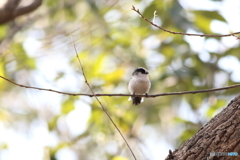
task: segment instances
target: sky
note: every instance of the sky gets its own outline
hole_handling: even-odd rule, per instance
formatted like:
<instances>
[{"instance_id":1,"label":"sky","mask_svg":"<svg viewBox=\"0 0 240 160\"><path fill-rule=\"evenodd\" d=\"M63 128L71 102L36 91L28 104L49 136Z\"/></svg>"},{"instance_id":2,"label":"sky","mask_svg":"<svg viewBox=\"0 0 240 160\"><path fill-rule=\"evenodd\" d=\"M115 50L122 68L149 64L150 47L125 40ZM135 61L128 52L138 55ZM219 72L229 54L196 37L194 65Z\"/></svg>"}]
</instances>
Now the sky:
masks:
<instances>
[{"instance_id":1,"label":"sky","mask_svg":"<svg viewBox=\"0 0 240 160\"><path fill-rule=\"evenodd\" d=\"M30 126L29 135L31 136L27 136L23 133L16 132L16 131L9 128L6 128L2 122L0 122L0 142L7 142L9 145L9 149L0 153L0 160L14 160L18 159L31 160L42 160L45 152L44 146L53 146L57 144L58 140L54 133L49 132L47 125L44 121L37 121ZM218 5L208 0L180 0L182 6L186 9L201 9L212 10L219 9L221 14L224 16L228 23L227 24L217 21L212 22L211 27L214 32L220 34L225 34L230 32L228 31L239 31L240 25L240 0L226 0L222 3ZM76 102L76 109L65 117L64 121L66 122L72 135L77 135L84 132L87 126L87 122L91 114L91 109L87 104L80 100ZM142 130L143 133L149 133L151 138L146 139L145 143L150 152L147 156L151 159L154 160L164 159L168 154L168 150L173 147L167 143L167 141L158 137L153 130L151 133L149 126L145 126ZM48 56L49 61L45 61L40 59L37 62L39 70L35 75L41 77L44 72L47 75L53 75L45 78L48 80L52 80L56 74L63 70L67 70L68 60L64 57L60 55L58 61L53 62L59 64L51 65L51 60L54 60L54 54ZM210 39L206 42L202 39L198 37L184 36L184 39L188 41L192 49L196 51L203 48L207 51L200 52L200 58L205 61L208 61L210 57L207 52L219 50L219 44L214 39ZM55 110L57 115L60 111L60 96L57 94L39 91L37 93L31 90L27 90L26 93L29 97L29 99L33 99L34 106L37 108L41 107L42 100L46 98L49 95L54 96L53 106L56 106ZM240 68L240 63L234 56L226 56L219 61L218 65L223 69L232 72L231 78L236 82L240 82L240 77L237 69ZM35 32L34 30L29 32L24 43L24 47L29 55L32 57L37 49L41 48L42 44L37 39L44 33ZM66 88L63 82L67 81L76 86L78 83L71 70L66 71L69 75L64 79L52 89L62 90L69 89L73 92L77 91L76 88ZM66 148L59 151L57 155L58 160L77 160L76 156L70 149ZM189 111L187 115L183 114L187 110L189 110L186 105L182 105L179 111L179 115L182 115L184 119L187 119L194 122L195 121L193 113ZM227 47L231 47L240 42L234 37L228 38L221 40ZM37 87L49 88L45 81L38 77L36 83L43 85ZM150 48L158 44L152 44L147 41L145 41L143 45ZM38 95L37 99L32 96L33 92ZM64 126L59 125L60 129L65 130ZM189 30L188 33L194 33L194 30ZM156 38L150 36L150 40ZM220 48L224 53L224 48ZM85 101L89 101L87 96ZM129 10L132 8L129 5ZM138 5L134 2L136 6Z\"/></svg>"}]
</instances>

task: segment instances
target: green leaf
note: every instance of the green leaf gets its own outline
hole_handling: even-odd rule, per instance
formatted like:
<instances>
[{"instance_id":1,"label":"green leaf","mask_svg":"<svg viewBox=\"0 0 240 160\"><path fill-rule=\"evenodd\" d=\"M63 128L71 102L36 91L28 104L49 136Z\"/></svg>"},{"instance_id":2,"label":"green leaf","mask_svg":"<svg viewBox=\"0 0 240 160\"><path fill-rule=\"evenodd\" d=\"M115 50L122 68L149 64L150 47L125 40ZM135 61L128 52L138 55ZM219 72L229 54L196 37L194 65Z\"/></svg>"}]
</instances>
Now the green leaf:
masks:
<instances>
[{"instance_id":1,"label":"green leaf","mask_svg":"<svg viewBox=\"0 0 240 160\"><path fill-rule=\"evenodd\" d=\"M201 31L205 33L205 34L209 34L212 33L211 28L210 30L210 25L212 20L217 20L225 22L227 21L216 11L193 11L193 12L195 15L195 23L198 28L202 30Z\"/></svg>"},{"instance_id":2,"label":"green leaf","mask_svg":"<svg viewBox=\"0 0 240 160\"><path fill-rule=\"evenodd\" d=\"M212 20L204 16L199 14L200 15L196 15L195 19L195 23L199 30L200 29L202 32L207 33L212 33L211 29L210 28L210 24Z\"/></svg>"},{"instance_id":3,"label":"green leaf","mask_svg":"<svg viewBox=\"0 0 240 160\"><path fill-rule=\"evenodd\" d=\"M216 110L217 112L218 110L226 105L226 100L217 100L217 101L214 105L210 106L207 112L206 113L207 117L211 118L212 117L216 114Z\"/></svg>"},{"instance_id":4,"label":"green leaf","mask_svg":"<svg viewBox=\"0 0 240 160\"><path fill-rule=\"evenodd\" d=\"M204 11L200 10L202 11L194 11L195 16L196 15L200 15L210 20L215 20L213 19L221 21L226 22L225 18L220 15L218 11Z\"/></svg>"},{"instance_id":5,"label":"green leaf","mask_svg":"<svg viewBox=\"0 0 240 160\"><path fill-rule=\"evenodd\" d=\"M36 67L35 63L35 59L28 56L25 51L23 47L23 44L19 43L15 43L11 45L11 51L12 51L16 58L18 68L17 68L18 70L23 69L35 69Z\"/></svg>"},{"instance_id":6,"label":"green leaf","mask_svg":"<svg viewBox=\"0 0 240 160\"><path fill-rule=\"evenodd\" d=\"M128 160L130 159L120 156L116 156L111 159L113 160Z\"/></svg>"},{"instance_id":7,"label":"green leaf","mask_svg":"<svg viewBox=\"0 0 240 160\"><path fill-rule=\"evenodd\" d=\"M59 116L55 116L52 120L48 122L48 129L51 131L55 129L58 119L60 116L58 115Z\"/></svg>"},{"instance_id":8,"label":"green leaf","mask_svg":"<svg viewBox=\"0 0 240 160\"><path fill-rule=\"evenodd\" d=\"M8 144L6 143L1 143L0 145L0 149L1 151L5 149L8 149Z\"/></svg>"},{"instance_id":9,"label":"green leaf","mask_svg":"<svg viewBox=\"0 0 240 160\"><path fill-rule=\"evenodd\" d=\"M76 15L72 8L69 7L64 10L65 12L65 16L67 20L75 20L76 19Z\"/></svg>"},{"instance_id":10,"label":"green leaf","mask_svg":"<svg viewBox=\"0 0 240 160\"><path fill-rule=\"evenodd\" d=\"M1 61L0 62L0 74L1 76L5 76L5 63ZM0 87L1 89L3 87L2 83L3 84L7 82L4 81L0 81L0 86L2 86L2 87Z\"/></svg>"},{"instance_id":11,"label":"green leaf","mask_svg":"<svg viewBox=\"0 0 240 160\"><path fill-rule=\"evenodd\" d=\"M0 28L0 42L2 38L3 39L4 39L6 35L9 31L8 27L9 29L8 25L1 25Z\"/></svg>"},{"instance_id":12,"label":"green leaf","mask_svg":"<svg viewBox=\"0 0 240 160\"><path fill-rule=\"evenodd\" d=\"M74 98L71 97L68 99L64 102L63 102L61 110L61 113L66 114L67 114L73 110L75 109L74 104Z\"/></svg>"}]
</instances>

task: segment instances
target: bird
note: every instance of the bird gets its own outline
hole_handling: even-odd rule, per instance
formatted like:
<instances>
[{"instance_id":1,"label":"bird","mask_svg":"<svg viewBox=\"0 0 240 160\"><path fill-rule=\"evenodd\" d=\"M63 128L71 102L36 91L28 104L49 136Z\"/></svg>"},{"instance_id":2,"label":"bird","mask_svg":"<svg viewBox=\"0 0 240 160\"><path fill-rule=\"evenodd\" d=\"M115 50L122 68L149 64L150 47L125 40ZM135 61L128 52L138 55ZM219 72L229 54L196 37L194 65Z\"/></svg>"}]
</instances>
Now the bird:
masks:
<instances>
[{"instance_id":1,"label":"bird","mask_svg":"<svg viewBox=\"0 0 240 160\"><path fill-rule=\"evenodd\" d=\"M135 70L132 74L132 76L128 84L128 88L132 95L129 99L130 100L132 100L132 104L135 105L139 105L142 101L143 103L143 97L137 97L133 95L141 95L145 94L147 95L149 90L151 86L151 83L148 76L149 72L144 68L142 67L140 67L136 69Z\"/></svg>"}]
</instances>

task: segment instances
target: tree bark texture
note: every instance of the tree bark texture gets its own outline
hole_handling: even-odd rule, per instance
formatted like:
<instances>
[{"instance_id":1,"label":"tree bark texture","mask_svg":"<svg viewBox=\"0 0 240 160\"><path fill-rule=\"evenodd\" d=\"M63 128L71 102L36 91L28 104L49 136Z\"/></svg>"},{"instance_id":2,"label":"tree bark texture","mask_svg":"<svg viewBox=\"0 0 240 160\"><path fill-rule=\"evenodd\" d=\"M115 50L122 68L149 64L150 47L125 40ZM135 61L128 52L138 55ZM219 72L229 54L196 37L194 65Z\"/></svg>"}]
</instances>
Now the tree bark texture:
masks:
<instances>
[{"instance_id":1,"label":"tree bark texture","mask_svg":"<svg viewBox=\"0 0 240 160\"><path fill-rule=\"evenodd\" d=\"M183 144L183 145L173 152L169 151L169 156L164 160L240 160L240 95L239 95L229 103L227 107L213 118L204 126L191 138ZM226 155L230 152L237 152L238 156L232 156ZM210 152L215 152L215 156L210 156ZM222 153L224 155L218 155Z\"/></svg>"},{"instance_id":2,"label":"tree bark texture","mask_svg":"<svg viewBox=\"0 0 240 160\"><path fill-rule=\"evenodd\" d=\"M20 7L19 5L21 2L21 0L7 0L6 4L0 9L0 24L3 24L12 20L19 16L29 13L37 9L42 4L42 0L32 0L34 1L30 4L29 5Z\"/></svg>"}]
</instances>

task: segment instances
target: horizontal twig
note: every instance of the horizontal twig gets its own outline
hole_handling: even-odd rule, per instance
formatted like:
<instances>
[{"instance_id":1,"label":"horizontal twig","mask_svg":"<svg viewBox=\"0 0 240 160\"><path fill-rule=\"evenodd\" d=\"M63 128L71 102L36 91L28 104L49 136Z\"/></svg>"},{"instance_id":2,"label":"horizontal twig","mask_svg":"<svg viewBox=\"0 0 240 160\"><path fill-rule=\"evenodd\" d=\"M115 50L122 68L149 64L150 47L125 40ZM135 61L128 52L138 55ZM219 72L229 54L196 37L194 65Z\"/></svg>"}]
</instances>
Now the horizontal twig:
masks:
<instances>
[{"instance_id":1,"label":"horizontal twig","mask_svg":"<svg viewBox=\"0 0 240 160\"><path fill-rule=\"evenodd\" d=\"M73 96L80 96L99 97L104 96L115 97L119 96L120 97L127 96L131 96L131 94L95 94L77 93L69 93L55 90L51 89L46 89L37 87L33 87L19 84L8 79L2 76L0 76L3 79L7 81L20 87L27 88L35 89L40 90L48 91L57 93L62 94ZM178 92L164 93L148 95L136 95L134 96L142 97L153 98L162 96L179 95L190 94L194 94L208 92L212 92L217 91L226 90L234 88L240 87L240 84L235 84L237 85L233 85L219 88L206 89L204 90L188 91Z\"/></svg>"},{"instance_id":2,"label":"horizontal twig","mask_svg":"<svg viewBox=\"0 0 240 160\"><path fill-rule=\"evenodd\" d=\"M209 37L226 37L233 36L237 38L238 39L240 39L240 36L237 36L237 34L240 34L240 32L238 32L227 34L220 35L216 34L193 34L181 32L176 32L168 30L160 26L159 26L153 22L144 17L140 12L138 8L137 10L134 6L132 6L132 10L138 13L140 16L141 17L146 21L152 25L166 32L173 34L177 34L191 36ZM154 11L154 16L156 16L156 14Z\"/></svg>"}]
</instances>

